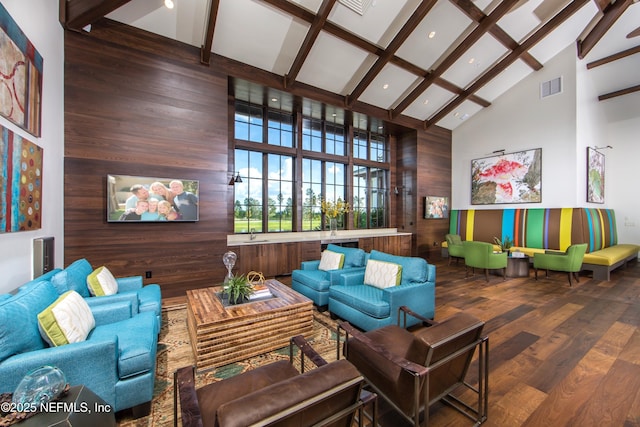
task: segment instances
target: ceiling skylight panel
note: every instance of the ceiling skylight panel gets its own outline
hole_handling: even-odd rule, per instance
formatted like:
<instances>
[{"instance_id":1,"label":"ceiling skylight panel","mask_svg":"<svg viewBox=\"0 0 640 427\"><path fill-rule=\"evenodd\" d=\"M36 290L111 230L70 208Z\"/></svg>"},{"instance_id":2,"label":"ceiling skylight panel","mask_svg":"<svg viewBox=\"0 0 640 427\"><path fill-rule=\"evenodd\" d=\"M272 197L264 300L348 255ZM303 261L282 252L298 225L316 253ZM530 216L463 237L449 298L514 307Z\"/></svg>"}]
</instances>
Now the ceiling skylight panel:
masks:
<instances>
[{"instance_id":1,"label":"ceiling skylight panel","mask_svg":"<svg viewBox=\"0 0 640 427\"><path fill-rule=\"evenodd\" d=\"M346 95L346 91L352 89L352 79L361 79L364 73L374 62L377 57L355 47L325 32L321 32L308 55L297 77L298 81L336 93Z\"/></svg>"},{"instance_id":2,"label":"ceiling skylight panel","mask_svg":"<svg viewBox=\"0 0 640 427\"><path fill-rule=\"evenodd\" d=\"M426 70L432 69L434 65L462 34L468 31L468 27L472 24L471 20L448 1L438 2L411 34L402 46L397 50L397 56L415 64ZM428 37L433 33L433 37Z\"/></svg>"},{"instance_id":3,"label":"ceiling skylight panel","mask_svg":"<svg viewBox=\"0 0 640 427\"><path fill-rule=\"evenodd\" d=\"M425 120L434 115L438 111L452 100L456 97L453 93L433 84L405 110L402 114L421 120Z\"/></svg>"},{"instance_id":4,"label":"ceiling skylight panel","mask_svg":"<svg viewBox=\"0 0 640 427\"><path fill-rule=\"evenodd\" d=\"M380 106L386 109L390 108L416 80L415 75L392 64L388 63L357 100L373 105Z\"/></svg>"},{"instance_id":5,"label":"ceiling skylight panel","mask_svg":"<svg viewBox=\"0 0 640 427\"><path fill-rule=\"evenodd\" d=\"M494 37L489 34L486 34L480 38L476 44L466 51L464 55L449 68L442 76L444 79L464 88L479 77L485 70L494 65L494 63L509 51L500 43L496 41Z\"/></svg>"}]
</instances>

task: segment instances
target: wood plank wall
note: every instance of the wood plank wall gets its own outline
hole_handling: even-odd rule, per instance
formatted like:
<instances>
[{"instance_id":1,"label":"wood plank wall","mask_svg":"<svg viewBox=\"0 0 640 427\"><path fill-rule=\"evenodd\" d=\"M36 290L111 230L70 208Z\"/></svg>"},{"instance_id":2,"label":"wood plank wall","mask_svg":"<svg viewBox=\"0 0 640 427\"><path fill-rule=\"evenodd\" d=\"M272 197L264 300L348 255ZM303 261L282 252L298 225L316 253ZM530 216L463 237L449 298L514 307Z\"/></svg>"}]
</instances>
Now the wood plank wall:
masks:
<instances>
[{"instance_id":1,"label":"wood plank wall","mask_svg":"<svg viewBox=\"0 0 640 427\"><path fill-rule=\"evenodd\" d=\"M223 70L199 64L199 49L126 26L107 22L94 24L90 34L65 31L65 52L64 266L83 256L95 267L107 265L115 276L143 275L150 270L153 276L144 283L160 283L164 297L182 296L187 289L207 286L223 278L226 271L220 259L226 250L226 235L232 231L233 192L228 183L229 117L228 76L235 72L233 67ZM106 223L106 178L108 174L194 179L200 181L200 221L195 223ZM411 178L418 191L414 192L411 210L405 216L411 225L402 230L417 233L414 239L414 254L425 256L430 253L429 242L443 240L446 227L441 226L442 220L422 220L422 196L429 194L450 195L450 132L436 129L427 131L414 129L400 136L396 161ZM391 227L396 227L402 220L393 214ZM392 177L391 183L401 182L400 177Z\"/></svg>"}]
</instances>

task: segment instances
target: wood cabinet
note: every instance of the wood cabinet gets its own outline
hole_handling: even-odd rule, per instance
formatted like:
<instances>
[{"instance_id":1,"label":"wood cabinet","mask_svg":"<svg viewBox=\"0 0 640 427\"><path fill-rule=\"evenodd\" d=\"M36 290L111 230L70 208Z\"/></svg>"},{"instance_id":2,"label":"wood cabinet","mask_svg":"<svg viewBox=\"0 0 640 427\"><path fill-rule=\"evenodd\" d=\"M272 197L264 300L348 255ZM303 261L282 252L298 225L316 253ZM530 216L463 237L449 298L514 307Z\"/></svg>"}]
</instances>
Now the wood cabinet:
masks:
<instances>
[{"instance_id":1,"label":"wood cabinet","mask_svg":"<svg viewBox=\"0 0 640 427\"><path fill-rule=\"evenodd\" d=\"M234 270L234 274L246 274L250 271L256 271L261 272L267 278L271 278L279 276L291 274L292 270L300 268L300 262L305 261L319 259L321 255L320 246L320 240L316 241L292 242L229 246L229 250L234 251L238 257Z\"/></svg>"},{"instance_id":2,"label":"wood cabinet","mask_svg":"<svg viewBox=\"0 0 640 427\"><path fill-rule=\"evenodd\" d=\"M376 236L360 238L358 247L368 252L374 249L383 252L395 255L406 256L411 256L411 251L412 235L408 234L409 235Z\"/></svg>"}]
</instances>

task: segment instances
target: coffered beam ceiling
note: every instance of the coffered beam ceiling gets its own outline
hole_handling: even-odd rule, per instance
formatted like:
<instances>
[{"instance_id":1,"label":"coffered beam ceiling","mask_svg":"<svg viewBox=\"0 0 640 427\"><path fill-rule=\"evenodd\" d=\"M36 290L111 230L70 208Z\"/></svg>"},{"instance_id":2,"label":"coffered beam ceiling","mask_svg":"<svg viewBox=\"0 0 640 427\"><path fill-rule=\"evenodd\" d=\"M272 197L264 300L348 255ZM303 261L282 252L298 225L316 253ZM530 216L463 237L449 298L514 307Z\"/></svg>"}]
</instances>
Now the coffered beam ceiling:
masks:
<instances>
[{"instance_id":1,"label":"coffered beam ceiling","mask_svg":"<svg viewBox=\"0 0 640 427\"><path fill-rule=\"evenodd\" d=\"M592 49L603 58L615 52L600 49L601 42L636 0L512 0L376 0L362 16L347 10L339 0L192 0L183 3L175 0L177 12L165 10L160 0L149 3L145 0L60 0L60 21L66 29L78 30L110 13L118 20L199 47L202 64L216 63L217 67L237 61L254 68L256 76L268 73L281 80L274 88L298 92L295 88L302 87L303 92L315 87L318 93L332 93L343 107L354 109L369 106L382 112L381 117L394 121L419 120L425 128L435 125L455 128L469 110L471 114L491 105L491 101L529 73L543 68L543 64L551 58L549 38L557 37L560 30L565 34L556 53L567 43L576 42L578 58L584 58ZM636 92L638 80L631 80L628 88L610 87L600 91L618 95ZM640 30L636 24L625 28L624 36L631 38ZM427 34L435 24L439 24L438 36L425 43ZM168 28L165 21L171 15L175 20L175 28ZM203 34L199 41L184 36L192 33ZM388 81L395 91L383 91L383 83ZM152 16L162 19L154 27ZM476 55L483 63L472 63ZM227 73L236 77L233 66Z\"/></svg>"}]
</instances>

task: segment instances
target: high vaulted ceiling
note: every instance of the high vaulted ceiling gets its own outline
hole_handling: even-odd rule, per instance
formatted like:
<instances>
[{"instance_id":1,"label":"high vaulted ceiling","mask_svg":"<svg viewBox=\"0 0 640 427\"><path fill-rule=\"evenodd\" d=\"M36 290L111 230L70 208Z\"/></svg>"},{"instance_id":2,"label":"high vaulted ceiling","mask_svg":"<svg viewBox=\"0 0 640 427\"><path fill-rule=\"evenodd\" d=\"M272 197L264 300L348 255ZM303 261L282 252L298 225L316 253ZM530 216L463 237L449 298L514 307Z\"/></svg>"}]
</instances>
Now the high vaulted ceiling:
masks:
<instances>
[{"instance_id":1,"label":"high vaulted ceiling","mask_svg":"<svg viewBox=\"0 0 640 427\"><path fill-rule=\"evenodd\" d=\"M173 10L165 7L162 0L61 0L60 19L66 28L80 30L103 16L201 48L201 62L215 67L215 58L224 57L282 76L281 90L302 84L340 95L345 107L368 104L386 111L390 119L401 115L423 121L426 128L434 124L451 130L494 100L523 78L541 68L559 52L572 45L591 73L602 102L640 91L640 7L629 0L507 0L175 0Z\"/></svg>"}]
</instances>

